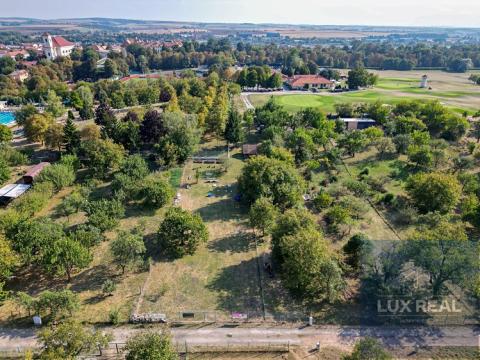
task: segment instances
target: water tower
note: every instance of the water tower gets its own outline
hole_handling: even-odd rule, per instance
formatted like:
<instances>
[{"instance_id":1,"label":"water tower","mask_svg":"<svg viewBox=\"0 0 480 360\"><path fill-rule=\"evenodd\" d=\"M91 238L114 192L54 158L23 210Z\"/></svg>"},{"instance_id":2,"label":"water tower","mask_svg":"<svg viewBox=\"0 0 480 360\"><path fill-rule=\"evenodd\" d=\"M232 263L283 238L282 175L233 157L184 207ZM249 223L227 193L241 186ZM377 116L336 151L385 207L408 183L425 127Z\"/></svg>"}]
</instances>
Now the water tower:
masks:
<instances>
[{"instance_id":1,"label":"water tower","mask_svg":"<svg viewBox=\"0 0 480 360\"><path fill-rule=\"evenodd\" d=\"M428 88L428 77L427 75L423 75L421 81L420 88Z\"/></svg>"}]
</instances>

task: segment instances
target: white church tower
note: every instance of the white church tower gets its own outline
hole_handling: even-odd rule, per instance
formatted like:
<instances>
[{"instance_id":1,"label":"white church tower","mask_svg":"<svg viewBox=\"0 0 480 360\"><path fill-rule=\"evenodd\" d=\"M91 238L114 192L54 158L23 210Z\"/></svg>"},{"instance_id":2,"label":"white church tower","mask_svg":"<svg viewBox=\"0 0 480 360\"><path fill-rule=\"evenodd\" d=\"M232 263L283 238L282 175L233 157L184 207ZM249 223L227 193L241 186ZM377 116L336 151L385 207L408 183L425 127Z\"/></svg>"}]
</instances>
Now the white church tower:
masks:
<instances>
[{"instance_id":1,"label":"white church tower","mask_svg":"<svg viewBox=\"0 0 480 360\"><path fill-rule=\"evenodd\" d=\"M44 54L47 58L47 59L51 60L56 58L56 54L54 54L55 49L54 49L52 37L49 33L44 33L42 36L43 44Z\"/></svg>"}]
</instances>

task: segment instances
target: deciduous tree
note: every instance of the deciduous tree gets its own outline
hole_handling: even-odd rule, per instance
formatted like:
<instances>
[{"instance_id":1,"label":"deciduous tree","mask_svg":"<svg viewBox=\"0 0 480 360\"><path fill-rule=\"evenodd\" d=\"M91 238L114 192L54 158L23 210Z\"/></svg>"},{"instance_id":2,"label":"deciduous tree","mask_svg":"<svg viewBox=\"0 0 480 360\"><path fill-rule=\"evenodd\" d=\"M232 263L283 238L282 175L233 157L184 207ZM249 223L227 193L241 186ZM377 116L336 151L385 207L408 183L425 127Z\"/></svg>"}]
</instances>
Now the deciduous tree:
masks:
<instances>
[{"instance_id":1,"label":"deciduous tree","mask_svg":"<svg viewBox=\"0 0 480 360\"><path fill-rule=\"evenodd\" d=\"M110 335L106 335L98 331L87 329L78 322L68 321L51 328L47 328L39 332L38 336L40 341L43 345L43 349L40 355L40 359L49 360L59 359L72 360L77 358L82 352L87 353L98 351L98 347L106 347L112 338Z\"/></svg>"},{"instance_id":2,"label":"deciduous tree","mask_svg":"<svg viewBox=\"0 0 480 360\"><path fill-rule=\"evenodd\" d=\"M111 243L111 250L113 257L114 261L117 265L122 271L124 275L126 267L132 265L141 260L146 250L145 246L141 232L136 228L133 232L127 232L123 231L119 233L116 240Z\"/></svg>"},{"instance_id":3,"label":"deciduous tree","mask_svg":"<svg viewBox=\"0 0 480 360\"><path fill-rule=\"evenodd\" d=\"M140 360L144 359L155 360L176 360L179 358L177 353L174 348L169 334L163 331L161 333L155 332L146 333L137 335L129 339L124 349L126 353L126 360Z\"/></svg>"},{"instance_id":4,"label":"deciduous tree","mask_svg":"<svg viewBox=\"0 0 480 360\"><path fill-rule=\"evenodd\" d=\"M437 211L441 213L447 213L453 209L457 204L461 194L461 187L456 177L448 174L440 173L421 173L419 174L413 175L408 179L406 187L407 191L411 198L416 208L422 213L433 212Z\"/></svg>"},{"instance_id":5,"label":"deciduous tree","mask_svg":"<svg viewBox=\"0 0 480 360\"><path fill-rule=\"evenodd\" d=\"M157 235L158 243L162 250L176 257L181 257L194 254L199 245L208 241L208 231L200 216L179 208L174 207L169 209L160 227Z\"/></svg>"},{"instance_id":6,"label":"deciduous tree","mask_svg":"<svg viewBox=\"0 0 480 360\"><path fill-rule=\"evenodd\" d=\"M273 204L267 199L262 197L256 200L252 205L250 209L249 215L250 225L255 229L261 230L262 236L269 234L273 228L276 222L276 219L279 213Z\"/></svg>"}]
</instances>

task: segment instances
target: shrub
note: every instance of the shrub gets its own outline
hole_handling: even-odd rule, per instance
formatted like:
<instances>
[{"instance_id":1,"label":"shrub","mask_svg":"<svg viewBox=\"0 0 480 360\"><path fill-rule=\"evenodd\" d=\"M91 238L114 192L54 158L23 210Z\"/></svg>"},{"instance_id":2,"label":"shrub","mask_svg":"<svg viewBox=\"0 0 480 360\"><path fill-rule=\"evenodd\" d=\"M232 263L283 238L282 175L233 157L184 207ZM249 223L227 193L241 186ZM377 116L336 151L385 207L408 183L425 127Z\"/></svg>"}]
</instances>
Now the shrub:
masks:
<instances>
[{"instance_id":1,"label":"shrub","mask_svg":"<svg viewBox=\"0 0 480 360\"><path fill-rule=\"evenodd\" d=\"M15 149L10 146L6 145L2 145L1 147L0 145L0 158L4 159L10 166L13 166L24 165L28 163L28 156L24 153Z\"/></svg>"},{"instance_id":2,"label":"shrub","mask_svg":"<svg viewBox=\"0 0 480 360\"><path fill-rule=\"evenodd\" d=\"M336 183L338 181L338 177L334 175L333 175L329 177L329 182L332 183Z\"/></svg>"},{"instance_id":3,"label":"shrub","mask_svg":"<svg viewBox=\"0 0 480 360\"><path fill-rule=\"evenodd\" d=\"M86 211L88 218L88 224L98 228L102 231L111 230L118 224L118 220L124 215L125 209L120 200L116 199L110 200L105 199L101 199L101 200L89 202L86 207Z\"/></svg>"},{"instance_id":4,"label":"shrub","mask_svg":"<svg viewBox=\"0 0 480 360\"><path fill-rule=\"evenodd\" d=\"M79 169L80 167L80 161L76 155L70 155L72 154L68 155L63 155L60 160L59 163L60 164L67 166L71 168L75 171Z\"/></svg>"},{"instance_id":5,"label":"shrub","mask_svg":"<svg viewBox=\"0 0 480 360\"><path fill-rule=\"evenodd\" d=\"M372 251L372 244L369 242L368 237L362 234L356 234L349 239L342 249L346 256L345 262L355 271L359 271L362 265L366 265L369 257Z\"/></svg>"},{"instance_id":6,"label":"shrub","mask_svg":"<svg viewBox=\"0 0 480 360\"><path fill-rule=\"evenodd\" d=\"M75 175L73 167L68 165L60 164L54 164L44 168L38 177L36 181L41 183L42 182L51 182L54 186L55 191L59 191L65 187L70 186L74 183L75 179Z\"/></svg>"},{"instance_id":7,"label":"shrub","mask_svg":"<svg viewBox=\"0 0 480 360\"><path fill-rule=\"evenodd\" d=\"M381 202L387 205L391 205L393 202L395 198L395 195L391 193L387 193L382 197Z\"/></svg>"},{"instance_id":8,"label":"shrub","mask_svg":"<svg viewBox=\"0 0 480 360\"><path fill-rule=\"evenodd\" d=\"M379 192L384 193L386 192L385 185L389 180L387 177L382 176L380 177L369 177L365 179L366 183L372 188L372 190Z\"/></svg>"},{"instance_id":9,"label":"shrub","mask_svg":"<svg viewBox=\"0 0 480 360\"><path fill-rule=\"evenodd\" d=\"M467 147L469 154L473 154L474 153L477 146L478 145L474 142L468 142L467 145Z\"/></svg>"},{"instance_id":10,"label":"shrub","mask_svg":"<svg viewBox=\"0 0 480 360\"><path fill-rule=\"evenodd\" d=\"M109 320L110 324L114 325L118 325L120 321L120 317L119 310L117 309L113 309L109 311Z\"/></svg>"},{"instance_id":11,"label":"shrub","mask_svg":"<svg viewBox=\"0 0 480 360\"><path fill-rule=\"evenodd\" d=\"M144 204L147 206L157 208L161 208L168 204L172 201L175 192L168 182L164 179L158 174L153 174L146 178L142 187L140 191L140 195L144 200Z\"/></svg>"},{"instance_id":12,"label":"shrub","mask_svg":"<svg viewBox=\"0 0 480 360\"><path fill-rule=\"evenodd\" d=\"M150 359L153 360L178 360L178 355L173 345L169 334L165 332L157 333L159 332L151 332L137 335L129 339L124 349L126 353L126 360Z\"/></svg>"},{"instance_id":13,"label":"shrub","mask_svg":"<svg viewBox=\"0 0 480 360\"><path fill-rule=\"evenodd\" d=\"M67 196L57 208L58 213L62 215L67 217L80 211L86 206L87 200L85 194L82 190L74 190L71 194Z\"/></svg>"},{"instance_id":14,"label":"shrub","mask_svg":"<svg viewBox=\"0 0 480 360\"><path fill-rule=\"evenodd\" d=\"M8 165L4 160L0 158L0 184L2 184L7 181L10 177L11 174L10 169Z\"/></svg>"},{"instance_id":15,"label":"shrub","mask_svg":"<svg viewBox=\"0 0 480 360\"><path fill-rule=\"evenodd\" d=\"M410 206L407 205L398 209L398 213L399 213L398 217L396 218L396 222L397 224L406 226L411 225L416 223L419 215L417 211L414 207Z\"/></svg>"},{"instance_id":16,"label":"shrub","mask_svg":"<svg viewBox=\"0 0 480 360\"><path fill-rule=\"evenodd\" d=\"M28 214L32 215L38 212L44 208L54 193L54 185L50 182L44 182L42 183L38 183L34 185L33 189L29 191L19 199L15 200L14 205L15 210L22 214Z\"/></svg>"},{"instance_id":17,"label":"shrub","mask_svg":"<svg viewBox=\"0 0 480 360\"><path fill-rule=\"evenodd\" d=\"M354 194L359 197L367 197L369 194L369 188L367 184L361 181L358 181L350 179L351 180L348 180L343 183L346 188Z\"/></svg>"},{"instance_id":18,"label":"shrub","mask_svg":"<svg viewBox=\"0 0 480 360\"><path fill-rule=\"evenodd\" d=\"M330 207L333 202L333 199L328 193L324 192L320 192L313 200L313 205L315 209L316 210L320 212L321 211L326 208Z\"/></svg>"},{"instance_id":19,"label":"shrub","mask_svg":"<svg viewBox=\"0 0 480 360\"><path fill-rule=\"evenodd\" d=\"M108 279L104 281L102 285L102 292L104 296L111 296L116 289L116 285L112 280Z\"/></svg>"},{"instance_id":20,"label":"shrub","mask_svg":"<svg viewBox=\"0 0 480 360\"><path fill-rule=\"evenodd\" d=\"M366 359L377 360L387 360L392 359L391 355L384 350L381 345L379 341L373 338L368 337L363 339L356 343L353 351L351 355L344 356L342 360L362 360Z\"/></svg>"},{"instance_id":21,"label":"shrub","mask_svg":"<svg viewBox=\"0 0 480 360\"><path fill-rule=\"evenodd\" d=\"M359 174L359 177L368 176L369 174L369 168L368 167L364 168Z\"/></svg>"},{"instance_id":22,"label":"shrub","mask_svg":"<svg viewBox=\"0 0 480 360\"><path fill-rule=\"evenodd\" d=\"M69 233L70 237L84 246L88 248L92 247L100 243L105 239L100 229L91 225L85 224L81 224Z\"/></svg>"},{"instance_id":23,"label":"shrub","mask_svg":"<svg viewBox=\"0 0 480 360\"><path fill-rule=\"evenodd\" d=\"M329 209L325 215L325 219L327 223L329 231L336 233L339 229L340 225L349 225L352 221L351 215L348 209L338 205L335 205Z\"/></svg>"},{"instance_id":24,"label":"shrub","mask_svg":"<svg viewBox=\"0 0 480 360\"><path fill-rule=\"evenodd\" d=\"M69 315L79 308L80 304L78 295L69 290L53 291L47 290L42 292L36 297L32 297L25 293L18 293L16 299L16 303L22 307L30 313L33 311L37 314L48 313L52 319Z\"/></svg>"}]
</instances>

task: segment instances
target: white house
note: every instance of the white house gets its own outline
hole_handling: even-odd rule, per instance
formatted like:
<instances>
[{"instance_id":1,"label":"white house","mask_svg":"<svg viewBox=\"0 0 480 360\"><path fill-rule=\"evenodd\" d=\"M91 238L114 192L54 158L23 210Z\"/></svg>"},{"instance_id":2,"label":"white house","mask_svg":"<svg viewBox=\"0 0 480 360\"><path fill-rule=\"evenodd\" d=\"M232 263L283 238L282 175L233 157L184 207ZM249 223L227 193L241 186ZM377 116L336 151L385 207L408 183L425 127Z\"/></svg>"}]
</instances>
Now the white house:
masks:
<instances>
[{"instance_id":1,"label":"white house","mask_svg":"<svg viewBox=\"0 0 480 360\"><path fill-rule=\"evenodd\" d=\"M76 44L70 42L61 36L53 36L48 33L44 33L42 36L43 43L43 47L44 55L49 59L53 60L59 57L65 57L70 55L72 51Z\"/></svg>"}]
</instances>

